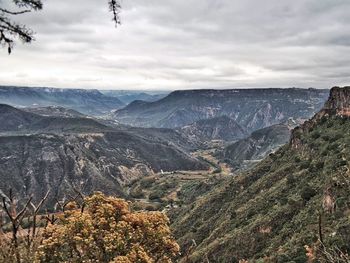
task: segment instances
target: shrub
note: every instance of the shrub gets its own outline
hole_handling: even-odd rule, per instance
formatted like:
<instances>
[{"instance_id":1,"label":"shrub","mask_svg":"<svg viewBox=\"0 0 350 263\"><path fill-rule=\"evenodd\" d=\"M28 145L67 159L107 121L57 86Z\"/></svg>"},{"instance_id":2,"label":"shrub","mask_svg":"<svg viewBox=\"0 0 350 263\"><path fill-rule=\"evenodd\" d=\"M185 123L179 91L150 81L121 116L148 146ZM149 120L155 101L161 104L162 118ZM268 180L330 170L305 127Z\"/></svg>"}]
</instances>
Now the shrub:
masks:
<instances>
[{"instance_id":1,"label":"shrub","mask_svg":"<svg viewBox=\"0 0 350 263\"><path fill-rule=\"evenodd\" d=\"M306 185L302 190L300 196L301 194L302 199L305 201L309 201L312 197L316 195L317 193L313 188L308 185Z\"/></svg>"},{"instance_id":2,"label":"shrub","mask_svg":"<svg viewBox=\"0 0 350 263\"><path fill-rule=\"evenodd\" d=\"M61 223L56 225L49 225L43 234L44 239L37 254L38 262L126 262L172 262L172 258L178 255L179 251L179 247L171 235L168 218L163 213L157 212L131 212L128 203L121 199L111 197L107 197L100 193L97 193L91 197L85 199L85 211L76 210L73 203L72 209L65 212L61 219Z\"/></svg>"}]
</instances>

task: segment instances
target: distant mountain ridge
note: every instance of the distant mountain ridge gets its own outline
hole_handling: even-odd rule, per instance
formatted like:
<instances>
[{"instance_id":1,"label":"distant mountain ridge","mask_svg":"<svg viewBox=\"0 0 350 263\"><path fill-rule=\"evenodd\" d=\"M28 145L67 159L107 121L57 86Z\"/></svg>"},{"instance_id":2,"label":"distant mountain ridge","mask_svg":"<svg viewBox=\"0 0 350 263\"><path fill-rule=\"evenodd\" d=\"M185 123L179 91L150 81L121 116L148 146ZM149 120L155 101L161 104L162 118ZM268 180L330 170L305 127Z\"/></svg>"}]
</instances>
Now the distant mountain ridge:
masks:
<instances>
[{"instance_id":1,"label":"distant mountain ridge","mask_svg":"<svg viewBox=\"0 0 350 263\"><path fill-rule=\"evenodd\" d=\"M105 91L101 90L102 93L108 96L117 98L121 101L126 105L136 100L140 100L149 102L153 102L163 98L168 95L169 92L161 91L135 91L129 90L131 91L121 90L109 90Z\"/></svg>"},{"instance_id":2,"label":"distant mountain ridge","mask_svg":"<svg viewBox=\"0 0 350 263\"><path fill-rule=\"evenodd\" d=\"M11 105L17 107L36 107L55 106L59 106L75 110L88 115L103 115L113 110L120 108L125 105L118 99L114 97L110 97L103 94L97 90L69 89L48 88L26 87L0 86L0 103Z\"/></svg>"},{"instance_id":3,"label":"distant mountain ridge","mask_svg":"<svg viewBox=\"0 0 350 263\"><path fill-rule=\"evenodd\" d=\"M114 116L119 122L135 126L150 127L175 128L182 127L202 119L207 119L225 115L233 119L243 128L250 132L266 127L286 121L289 117L307 119L315 113L322 107L328 96L329 90L303 89L290 88L292 89L244 89L222 90L192 90L174 91L164 98L155 102L134 101L124 108L116 111Z\"/></svg>"}]
</instances>

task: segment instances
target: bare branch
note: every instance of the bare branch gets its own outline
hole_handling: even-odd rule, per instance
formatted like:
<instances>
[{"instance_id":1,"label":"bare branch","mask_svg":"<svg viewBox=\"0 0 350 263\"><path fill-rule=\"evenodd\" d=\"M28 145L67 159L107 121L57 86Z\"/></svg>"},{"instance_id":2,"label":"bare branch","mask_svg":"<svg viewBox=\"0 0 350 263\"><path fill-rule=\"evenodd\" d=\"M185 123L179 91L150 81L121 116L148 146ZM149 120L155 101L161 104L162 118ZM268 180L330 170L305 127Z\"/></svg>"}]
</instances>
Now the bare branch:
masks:
<instances>
[{"instance_id":1,"label":"bare branch","mask_svg":"<svg viewBox=\"0 0 350 263\"><path fill-rule=\"evenodd\" d=\"M111 11L113 15L113 21L114 21L116 26L120 25L121 23L121 21L119 15L121 7L121 5L119 1L117 0L110 0L108 1L110 13Z\"/></svg>"},{"instance_id":2,"label":"bare branch","mask_svg":"<svg viewBox=\"0 0 350 263\"><path fill-rule=\"evenodd\" d=\"M20 11L11 11L1 8L0 7L0 11L7 14L14 15L18 15L31 12L32 11L28 9Z\"/></svg>"}]
</instances>

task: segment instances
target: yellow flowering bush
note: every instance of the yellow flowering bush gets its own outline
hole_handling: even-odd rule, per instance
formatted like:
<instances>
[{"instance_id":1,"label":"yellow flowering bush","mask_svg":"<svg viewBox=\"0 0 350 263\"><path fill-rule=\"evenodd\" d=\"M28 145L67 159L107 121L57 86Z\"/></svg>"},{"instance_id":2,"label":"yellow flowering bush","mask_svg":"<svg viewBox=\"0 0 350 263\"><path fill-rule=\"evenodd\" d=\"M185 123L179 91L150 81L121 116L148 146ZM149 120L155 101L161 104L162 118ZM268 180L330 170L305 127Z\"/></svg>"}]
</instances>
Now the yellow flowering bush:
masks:
<instances>
[{"instance_id":1,"label":"yellow flowering bush","mask_svg":"<svg viewBox=\"0 0 350 263\"><path fill-rule=\"evenodd\" d=\"M131 212L128 203L121 199L106 196L101 193L97 193L92 196L85 199L85 207L84 211L79 210L73 205L62 215L58 224L48 226L43 233L43 241L37 252L37 262L70 262L74 263L97 262L126 263L133 263L172 262L172 259L178 255L179 251L179 246L171 235L168 218L163 213L157 212Z\"/></svg>"}]
</instances>

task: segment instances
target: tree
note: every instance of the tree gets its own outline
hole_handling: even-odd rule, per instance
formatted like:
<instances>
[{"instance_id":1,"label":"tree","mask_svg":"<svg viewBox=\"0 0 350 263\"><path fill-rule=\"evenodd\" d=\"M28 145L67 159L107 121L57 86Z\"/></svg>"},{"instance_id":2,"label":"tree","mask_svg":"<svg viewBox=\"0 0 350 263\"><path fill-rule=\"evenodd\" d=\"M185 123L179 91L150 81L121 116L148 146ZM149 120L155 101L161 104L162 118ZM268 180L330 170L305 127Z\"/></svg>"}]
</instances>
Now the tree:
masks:
<instances>
[{"instance_id":1,"label":"tree","mask_svg":"<svg viewBox=\"0 0 350 263\"><path fill-rule=\"evenodd\" d=\"M13 48L16 39L18 39L25 43L31 43L34 39L34 32L29 28L25 25L20 24L15 22L14 18L19 15L20 15L34 11L38 11L42 9L43 5L42 0L7 0L13 3L15 9L11 10L3 7L0 0L0 43L7 48L9 55ZM116 26L120 24L120 19L119 14L121 7L119 0L108 0L109 9L113 16L113 21L115 22Z\"/></svg>"},{"instance_id":2,"label":"tree","mask_svg":"<svg viewBox=\"0 0 350 263\"><path fill-rule=\"evenodd\" d=\"M123 200L112 197L107 197L101 193L97 193L92 196L85 199L83 211L77 207L75 203L70 203L63 214L60 219L60 223L54 225L50 225L44 230L43 237L43 241L37 253L37 262L100 262L123 263L135 263L172 262L172 258L178 255L179 251L179 246L171 235L168 219L163 213L157 212L134 212L130 211L128 203Z\"/></svg>"}]
</instances>

